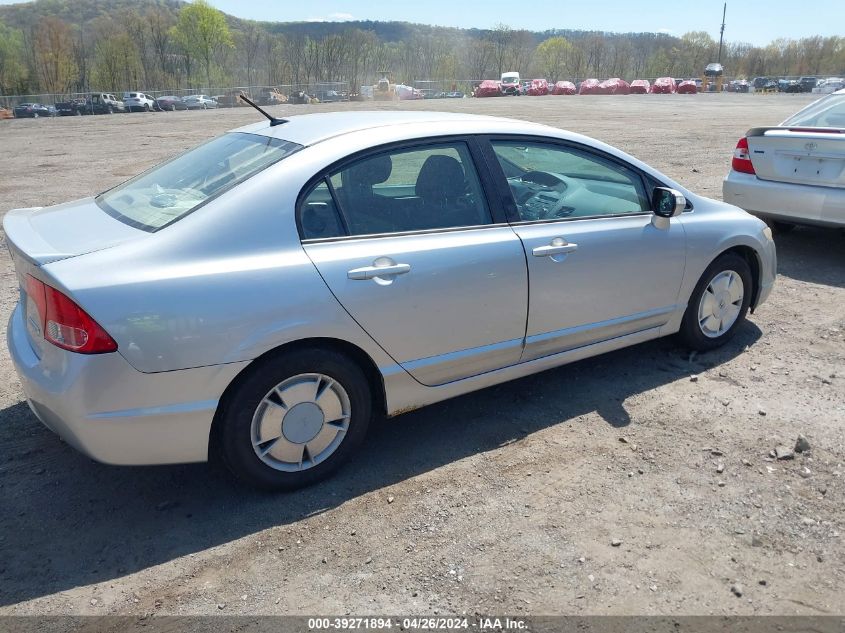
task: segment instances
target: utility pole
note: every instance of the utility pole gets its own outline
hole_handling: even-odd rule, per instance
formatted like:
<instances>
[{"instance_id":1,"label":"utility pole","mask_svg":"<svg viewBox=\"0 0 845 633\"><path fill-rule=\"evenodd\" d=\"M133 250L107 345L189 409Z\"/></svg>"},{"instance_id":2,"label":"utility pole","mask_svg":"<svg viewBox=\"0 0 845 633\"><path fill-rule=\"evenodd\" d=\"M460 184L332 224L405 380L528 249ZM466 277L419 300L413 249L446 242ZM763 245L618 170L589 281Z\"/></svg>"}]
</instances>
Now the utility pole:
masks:
<instances>
[{"instance_id":1,"label":"utility pole","mask_svg":"<svg viewBox=\"0 0 845 633\"><path fill-rule=\"evenodd\" d=\"M718 56L717 62L721 64L721 58L723 43L723 38L725 27L726 3L725 1L723 8L723 17L721 25L720 34L720 38Z\"/></svg>"}]
</instances>

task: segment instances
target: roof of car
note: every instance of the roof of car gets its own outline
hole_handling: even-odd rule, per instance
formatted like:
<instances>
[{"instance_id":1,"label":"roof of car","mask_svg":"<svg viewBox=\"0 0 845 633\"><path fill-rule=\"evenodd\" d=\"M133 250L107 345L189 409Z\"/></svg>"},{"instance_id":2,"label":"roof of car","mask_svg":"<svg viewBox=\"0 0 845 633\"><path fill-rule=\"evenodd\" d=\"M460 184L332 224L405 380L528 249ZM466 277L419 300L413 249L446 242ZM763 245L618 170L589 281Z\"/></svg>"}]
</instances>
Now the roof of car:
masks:
<instances>
[{"instance_id":1,"label":"roof of car","mask_svg":"<svg viewBox=\"0 0 845 633\"><path fill-rule=\"evenodd\" d=\"M234 131L271 136L307 146L338 136L370 129L392 126L465 122L476 130L477 126L487 124L491 130L501 130L502 124L510 124L514 131L547 128L534 123L474 114L434 112L429 111L419 112L358 111L309 114L285 117L285 124L273 126L266 120L240 128Z\"/></svg>"}]
</instances>

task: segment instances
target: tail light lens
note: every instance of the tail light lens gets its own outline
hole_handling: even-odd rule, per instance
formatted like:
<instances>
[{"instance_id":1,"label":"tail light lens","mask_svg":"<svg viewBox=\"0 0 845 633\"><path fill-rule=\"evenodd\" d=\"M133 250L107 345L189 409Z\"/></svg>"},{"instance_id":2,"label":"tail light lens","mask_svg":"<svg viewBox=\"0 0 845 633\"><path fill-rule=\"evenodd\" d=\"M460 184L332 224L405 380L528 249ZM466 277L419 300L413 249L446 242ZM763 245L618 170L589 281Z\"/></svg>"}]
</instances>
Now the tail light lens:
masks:
<instances>
[{"instance_id":1,"label":"tail light lens","mask_svg":"<svg viewBox=\"0 0 845 633\"><path fill-rule=\"evenodd\" d=\"M750 158L748 142L746 137L742 137L738 142L734 151L732 162L732 169L739 172L751 174L755 174L756 173Z\"/></svg>"},{"instance_id":2,"label":"tail light lens","mask_svg":"<svg viewBox=\"0 0 845 633\"><path fill-rule=\"evenodd\" d=\"M107 332L83 310L63 293L27 274L26 283L26 291L38 310L38 316L45 340L63 349L84 354L96 354L117 351L117 344Z\"/></svg>"}]
</instances>

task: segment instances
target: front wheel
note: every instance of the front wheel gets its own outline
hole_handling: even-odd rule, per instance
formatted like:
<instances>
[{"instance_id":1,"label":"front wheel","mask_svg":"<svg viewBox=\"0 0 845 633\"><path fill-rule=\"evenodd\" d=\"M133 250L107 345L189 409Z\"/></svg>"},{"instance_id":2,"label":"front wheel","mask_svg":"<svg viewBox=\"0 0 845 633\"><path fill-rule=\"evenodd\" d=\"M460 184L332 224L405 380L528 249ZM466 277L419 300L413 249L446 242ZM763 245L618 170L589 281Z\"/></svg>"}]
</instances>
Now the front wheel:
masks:
<instances>
[{"instance_id":1,"label":"front wheel","mask_svg":"<svg viewBox=\"0 0 845 633\"><path fill-rule=\"evenodd\" d=\"M719 257L707 268L695 288L690 298L679 333L682 342L692 349L702 351L714 349L722 345L732 338L740 324L744 321L750 304L753 287L750 267L744 258L734 253L728 253Z\"/></svg>"},{"instance_id":2,"label":"front wheel","mask_svg":"<svg viewBox=\"0 0 845 633\"><path fill-rule=\"evenodd\" d=\"M219 414L217 440L224 462L237 477L253 486L270 490L291 490L318 482L336 470L352 453L364 438L371 416L371 396L368 381L359 366L337 352L321 349L302 349L257 362L223 401Z\"/></svg>"}]
</instances>

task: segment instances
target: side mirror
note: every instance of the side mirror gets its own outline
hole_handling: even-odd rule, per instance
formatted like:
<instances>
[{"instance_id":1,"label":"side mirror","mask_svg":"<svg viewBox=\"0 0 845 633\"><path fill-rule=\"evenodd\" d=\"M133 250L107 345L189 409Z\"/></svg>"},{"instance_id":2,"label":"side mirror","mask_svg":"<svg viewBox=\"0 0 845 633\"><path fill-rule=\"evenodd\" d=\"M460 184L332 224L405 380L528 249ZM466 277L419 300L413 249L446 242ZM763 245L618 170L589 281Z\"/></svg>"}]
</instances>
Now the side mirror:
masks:
<instances>
[{"instance_id":1,"label":"side mirror","mask_svg":"<svg viewBox=\"0 0 845 633\"><path fill-rule=\"evenodd\" d=\"M676 190L665 187L654 187L652 194L652 207L653 215L652 222L656 228L664 229L668 228L670 218L679 216L684 210L686 206L686 200L684 196Z\"/></svg>"}]
</instances>

